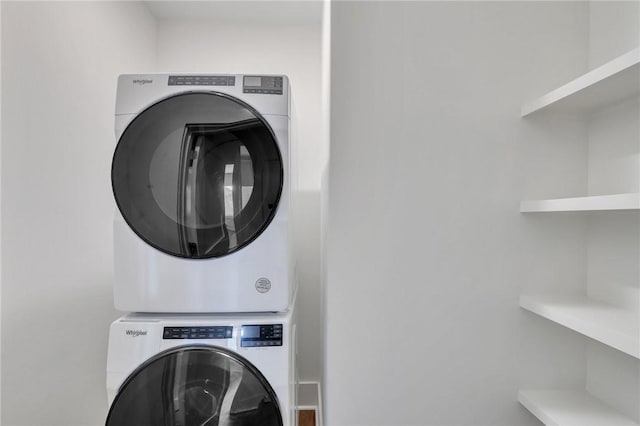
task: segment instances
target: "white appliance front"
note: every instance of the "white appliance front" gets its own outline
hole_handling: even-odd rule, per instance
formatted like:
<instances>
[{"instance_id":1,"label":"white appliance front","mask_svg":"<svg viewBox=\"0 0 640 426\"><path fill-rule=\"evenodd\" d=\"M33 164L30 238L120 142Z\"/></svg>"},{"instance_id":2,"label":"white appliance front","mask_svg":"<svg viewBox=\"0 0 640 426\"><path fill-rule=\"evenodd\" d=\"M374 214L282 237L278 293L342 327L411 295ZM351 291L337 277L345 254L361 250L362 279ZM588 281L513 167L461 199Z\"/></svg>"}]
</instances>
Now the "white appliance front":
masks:
<instances>
[{"instance_id":1,"label":"white appliance front","mask_svg":"<svg viewBox=\"0 0 640 426\"><path fill-rule=\"evenodd\" d=\"M165 74L119 76L115 122L118 142L112 162L112 186L118 210L114 222L114 301L116 309L135 312L279 312L288 309L294 289L289 217L290 195L290 117L289 84L286 76Z\"/></svg>"},{"instance_id":2,"label":"white appliance front","mask_svg":"<svg viewBox=\"0 0 640 426\"><path fill-rule=\"evenodd\" d=\"M131 314L115 321L110 330L107 365L107 384L109 411L106 426L174 425L232 426L289 426L298 423L295 415L297 381L295 369L295 323L290 312L286 314L248 314L237 316L220 314L215 316L181 315L150 316L150 314Z\"/></svg>"}]
</instances>

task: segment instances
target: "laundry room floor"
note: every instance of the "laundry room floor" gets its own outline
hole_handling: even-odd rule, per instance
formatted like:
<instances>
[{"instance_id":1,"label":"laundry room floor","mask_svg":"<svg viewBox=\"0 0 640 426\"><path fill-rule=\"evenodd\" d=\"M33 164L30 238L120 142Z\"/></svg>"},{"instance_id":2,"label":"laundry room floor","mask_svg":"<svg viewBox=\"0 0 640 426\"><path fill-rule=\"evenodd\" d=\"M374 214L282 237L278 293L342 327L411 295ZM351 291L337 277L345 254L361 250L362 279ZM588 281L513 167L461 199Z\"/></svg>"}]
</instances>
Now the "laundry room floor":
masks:
<instances>
[{"instance_id":1,"label":"laundry room floor","mask_svg":"<svg viewBox=\"0 0 640 426\"><path fill-rule=\"evenodd\" d=\"M302 410L298 412L298 426L316 426L315 413L315 411L311 410Z\"/></svg>"}]
</instances>

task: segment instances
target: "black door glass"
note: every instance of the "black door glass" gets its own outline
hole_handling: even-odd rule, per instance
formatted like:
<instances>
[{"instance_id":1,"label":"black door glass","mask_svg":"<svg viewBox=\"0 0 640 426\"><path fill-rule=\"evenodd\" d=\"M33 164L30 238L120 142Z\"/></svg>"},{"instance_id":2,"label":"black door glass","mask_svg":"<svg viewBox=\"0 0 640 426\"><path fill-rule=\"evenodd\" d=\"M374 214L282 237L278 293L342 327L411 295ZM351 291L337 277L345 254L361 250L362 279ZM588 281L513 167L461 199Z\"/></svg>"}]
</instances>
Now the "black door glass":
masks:
<instances>
[{"instance_id":1,"label":"black door glass","mask_svg":"<svg viewBox=\"0 0 640 426\"><path fill-rule=\"evenodd\" d=\"M123 384L111 407L105 426L283 426L283 422L275 393L261 373L245 359L224 349L213 347L194 346L174 349L161 353L137 369Z\"/></svg>"},{"instance_id":2,"label":"black door glass","mask_svg":"<svg viewBox=\"0 0 640 426\"><path fill-rule=\"evenodd\" d=\"M282 160L273 132L261 116L249 106L231 97L214 93L189 93L175 96L156 103L137 116L124 131L115 152L112 165L112 183L116 202L126 222L147 243L168 254L189 258L207 258L224 256L250 243L266 228L274 216L282 190L283 178Z\"/></svg>"}]
</instances>

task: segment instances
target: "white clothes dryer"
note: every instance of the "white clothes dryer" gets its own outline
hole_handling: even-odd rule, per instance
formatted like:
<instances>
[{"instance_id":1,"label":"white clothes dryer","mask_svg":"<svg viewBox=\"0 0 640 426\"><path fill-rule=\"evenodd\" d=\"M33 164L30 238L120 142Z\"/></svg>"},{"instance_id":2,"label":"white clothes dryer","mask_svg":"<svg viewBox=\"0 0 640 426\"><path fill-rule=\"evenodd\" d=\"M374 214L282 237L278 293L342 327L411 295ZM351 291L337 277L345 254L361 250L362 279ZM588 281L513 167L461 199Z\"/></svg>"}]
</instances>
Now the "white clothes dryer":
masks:
<instances>
[{"instance_id":1,"label":"white clothes dryer","mask_svg":"<svg viewBox=\"0 0 640 426\"><path fill-rule=\"evenodd\" d=\"M247 314L240 316L230 314L204 315L174 315L130 314L115 321L110 328L107 367L107 385L109 408L106 426L154 426L161 425L202 426L294 426L298 423L295 414L297 380L295 366L295 322L291 311L285 314Z\"/></svg>"},{"instance_id":2,"label":"white clothes dryer","mask_svg":"<svg viewBox=\"0 0 640 426\"><path fill-rule=\"evenodd\" d=\"M152 74L148 75L120 75L118 83L114 130L118 140L112 163L112 187L118 210L114 223L115 307L122 311L183 313L190 312L279 312L288 309L293 291L293 264L290 240L290 97L289 82L287 76L261 75Z\"/></svg>"}]
</instances>

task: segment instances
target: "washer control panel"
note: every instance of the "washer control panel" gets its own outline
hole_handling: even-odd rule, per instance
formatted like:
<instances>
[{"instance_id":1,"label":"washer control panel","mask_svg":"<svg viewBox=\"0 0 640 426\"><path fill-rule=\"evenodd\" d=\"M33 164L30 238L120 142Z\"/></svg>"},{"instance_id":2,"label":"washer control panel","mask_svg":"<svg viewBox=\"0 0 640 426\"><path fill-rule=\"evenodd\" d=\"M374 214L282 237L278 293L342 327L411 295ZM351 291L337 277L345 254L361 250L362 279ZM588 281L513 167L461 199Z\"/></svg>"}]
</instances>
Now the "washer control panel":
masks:
<instances>
[{"instance_id":1,"label":"washer control panel","mask_svg":"<svg viewBox=\"0 0 640 426\"><path fill-rule=\"evenodd\" d=\"M230 339L233 335L233 326L199 326L197 327L164 327L163 335L163 339Z\"/></svg>"},{"instance_id":2,"label":"washer control panel","mask_svg":"<svg viewBox=\"0 0 640 426\"><path fill-rule=\"evenodd\" d=\"M170 75L168 79L168 85L171 86L235 86L235 76L207 75Z\"/></svg>"},{"instance_id":3,"label":"washer control panel","mask_svg":"<svg viewBox=\"0 0 640 426\"><path fill-rule=\"evenodd\" d=\"M241 330L241 347L257 347L282 346L283 342L282 338L283 326L282 324L263 324L259 325L242 325Z\"/></svg>"},{"instance_id":4,"label":"washer control panel","mask_svg":"<svg viewBox=\"0 0 640 426\"><path fill-rule=\"evenodd\" d=\"M283 76L244 76L243 81L243 93L266 94L270 94L283 95Z\"/></svg>"}]
</instances>

